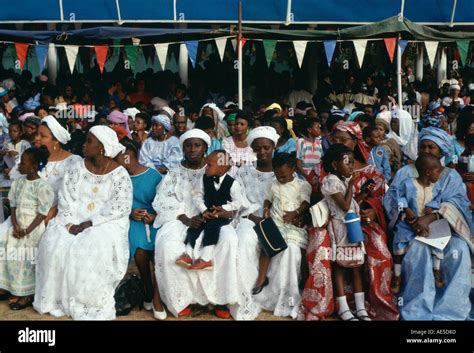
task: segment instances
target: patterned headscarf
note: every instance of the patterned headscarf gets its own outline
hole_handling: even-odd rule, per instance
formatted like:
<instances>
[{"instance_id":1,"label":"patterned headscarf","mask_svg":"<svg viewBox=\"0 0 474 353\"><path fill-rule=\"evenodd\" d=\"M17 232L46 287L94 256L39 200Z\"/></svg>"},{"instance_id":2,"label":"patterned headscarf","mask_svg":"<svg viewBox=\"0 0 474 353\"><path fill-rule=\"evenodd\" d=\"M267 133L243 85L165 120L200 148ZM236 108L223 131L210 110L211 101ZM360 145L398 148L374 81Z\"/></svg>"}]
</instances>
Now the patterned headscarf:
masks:
<instances>
[{"instance_id":1,"label":"patterned headscarf","mask_svg":"<svg viewBox=\"0 0 474 353\"><path fill-rule=\"evenodd\" d=\"M423 115L418 124L418 130L421 131L421 129L429 127L434 127L439 128L441 125L442 119L446 118L445 117L444 113L436 111L434 111L430 114L427 114Z\"/></svg>"},{"instance_id":2,"label":"patterned headscarf","mask_svg":"<svg viewBox=\"0 0 474 353\"><path fill-rule=\"evenodd\" d=\"M127 137L131 138L131 134L128 123L128 116L119 111L115 110L116 111L112 111L107 117L107 120L114 123L123 124L127 133Z\"/></svg>"},{"instance_id":3,"label":"patterned headscarf","mask_svg":"<svg viewBox=\"0 0 474 353\"><path fill-rule=\"evenodd\" d=\"M364 143L362 131L358 123L354 122L349 122L339 121L333 128L334 133L336 131L346 132L353 136L357 139L357 144L361 152L366 162L369 157L369 153L368 146Z\"/></svg>"},{"instance_id":4,"label":"patterned headscarf","mask_svg":"<svg viewBox=\"0 0 474 353\"><path fill-rule=\"evenodd\" d=\"M443 130L436 127L429 127L422 129L419 135L419 144L424 140L429 140L433 142L440 148L442 155L448 159L452 159L454 152L451 140L448 134Z\"/></svg>"}]
</instances>

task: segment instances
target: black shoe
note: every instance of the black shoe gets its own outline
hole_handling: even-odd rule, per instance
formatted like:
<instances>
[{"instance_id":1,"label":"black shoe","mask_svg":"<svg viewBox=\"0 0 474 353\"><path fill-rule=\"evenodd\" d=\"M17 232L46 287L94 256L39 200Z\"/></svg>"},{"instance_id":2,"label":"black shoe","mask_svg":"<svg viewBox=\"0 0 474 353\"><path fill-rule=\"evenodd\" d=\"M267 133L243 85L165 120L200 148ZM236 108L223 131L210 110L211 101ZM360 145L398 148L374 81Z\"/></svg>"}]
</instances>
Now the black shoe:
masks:
<instances>
[{"instance_id":1,"label":"black shoe","mask_svg":"<svg viewBox=\"0 0 474 353\"><path fill-rule=\"evenodd\" d=\"M263 289L265 287L269 284L269 281L267 276L261 286L255 287L252 290L252 295L256 295L260 293Z\"/></svg>"},{"instance_id":2,"label":"black shoe","mask_svg":"<svg viewBox=\"0 0 474 353\"><path fill-rule=\"evenodd\" d=\"M22 310L33 305L33 300L31 299L27 299L27 302L23 304L17 303L19 302L9 304L10 309L15 311Z\"/></svg>"}]
</instances>

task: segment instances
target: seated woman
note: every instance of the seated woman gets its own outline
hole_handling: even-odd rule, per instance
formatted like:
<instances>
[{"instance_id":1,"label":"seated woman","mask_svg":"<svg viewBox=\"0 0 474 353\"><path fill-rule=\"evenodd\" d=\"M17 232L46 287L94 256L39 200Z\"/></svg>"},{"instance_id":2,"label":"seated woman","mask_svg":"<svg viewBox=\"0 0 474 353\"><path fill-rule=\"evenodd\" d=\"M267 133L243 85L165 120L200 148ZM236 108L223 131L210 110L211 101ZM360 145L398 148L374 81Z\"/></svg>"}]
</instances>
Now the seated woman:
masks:
<instances>
[{"instance_id":1,"label":"seated woman","mask_svg":"<svg viewBox=\"0 0 474 353\"><path fill-rule=\"evenodd\" d=\"M65 173L59 193L58 214L48 225L47 229L38 247L36 289L34 308L41 313L49 313L54 316L68 315L77 320L110 320L115 318L114 290L127 271L129 253L128 232L132 201L132 184L127 171L112 159L126 148L118 142L116 133L110 128L103 126L95 126L89 131L84 148L85 160L79 162Z\"/></svg>"},{"instance_id":2,"label":"seated woman","mask_svg":"<svg viewBox=\"0 0 474 353\"><path fill-rule=\"evenodd\" d=\"M367 300L370 304L368 312L371 318L377 320L397 320L399 316L395 298L390 291L390 286L393 264L392 258L387 246L386 223L382 203L382 198L384 194L384 177L374 166L367 164L368 152L362 138L362 133L357 123L340 121L333 128L331 139L333 143L340 143L345 145L355 152L354 171L359 175L354 182L355 193L356 197L363 192L362 187L369 179L373 180L374 189L364 195L360 213L363 231L366 238L364 244L366 252L365 267L366 278L368 282L368 293ZM334 310L334 297L332 287L332 281L331 260L326 255L331 253L331 244L327 227L319 228L314 227L309 230L310 242L307 257L310 273L305 286L299 316L300 320L319 320L331 315Z\"/></svg>"},{"instance_id":3,"label":"seated woman","mask_svg":"<svg viewBox=\"0 0 474 353\"><path fill-rule=\"evenodd\" d=\"M470 238L474 231L471 220L470 204L463 186L461 177L456 170L444 167L440 177L433 190L433 194L440 192L440 207L438 212L419 217L411 226L415 234L421 233L428 230L430 224L440 218L446 219L451 226L452 234L448 244L443 250L444 258L441 262L441 271L443 275L444 288L436 289L434 280L432 252L430 246L418 241L413 241L404 257L402 265L402 280L404 284L400 296L401 301L400 312L403 320L464 320L468 317L471 307L469 296L471 288L471 261L470 252L472 245ZM453 155L451 140L446 132L438 128L430 127L421 130L419 137L419 152L431 154L439 159L448 158ZM399 216L399 206L397 202L398 189L402 182L408 178L417 177L418 174L414 165L408 165L398 171L384 199L384 205L391 223L395 223Z\"/></svg>"},{"instance_id":4,"label":"seated woman","mask_svg":"<svg viewBox=\"0 0 474 353\"><path fill-rule=\"evenodd\" d=\"M203 221L199 211L193 203L194 193L205 172L206 166L204 155L211 142L209 135L199 129L192 129L183 134L179 139L184 153L184 160L178 165L170 170L158 187L153 205L157 214L154 224L154 228L160 228L157 234L155 249L155 272L161 298L168 310L176 317L190 314L190 305L196 303L203 305L210 303L216 305L216 315L227 319L230 315L226 305L238 303L240 297L237 276L237 254L238 238L232 225L223 226L220 231L219 240L214 250L214 269L207 271L190 271L174 264L176 260L185 250L185 240L188 228L199 228ZM197 240L195 258L199 257L200 238Z\"/></svg>"}]
</instances>

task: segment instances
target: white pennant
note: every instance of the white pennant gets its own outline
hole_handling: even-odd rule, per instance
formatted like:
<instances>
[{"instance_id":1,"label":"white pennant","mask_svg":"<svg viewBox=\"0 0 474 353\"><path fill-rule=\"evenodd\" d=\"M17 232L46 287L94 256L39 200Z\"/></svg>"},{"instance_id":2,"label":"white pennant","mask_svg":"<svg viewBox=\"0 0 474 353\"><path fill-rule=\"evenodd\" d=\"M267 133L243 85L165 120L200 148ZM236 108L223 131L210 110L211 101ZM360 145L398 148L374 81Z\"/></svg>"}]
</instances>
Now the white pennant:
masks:
<instances>
[{"instance_id":1,"label":"white pennant","mask_svg":"<svg viewBox=\"0 0 474 353\"><path fill-rule=\"evenodd\" d=\"M219 54L221 61L222 61L224 57L225 49L227 41L227 38L216 38L215 41Z\"/></svg>"},{"instance_id":2,"label":"white pennant","mask_svg":"<svg viewBox=\"0 0 474 353\"><path fill-rule=\"evenodd\" d=\"M231 40L231 43L234 50L234 52L236 52L237 44L237 39L235 38Z\"/></svg>"},{"instance_id":3,"label":"white pennant","mask_svg":"<svg viewBox=\"0 0 474 353\"><path fill-rule=\"evenodd\" d=\"M439 42L435 41L425 41L426 50L427 50L428 57L430 64L431 68L434 65Z\"/></svg>"},{"instance_id":4,"label":"white pennant","mask_svg":"<svg viewBox=\"0 0 474 353\"><path fill-rule=\"evenodd\" d=\"M302 63L304 58L306 48L308 41L293 41L295 52L296 54L299 67L301 68Z\"/></svg>"},{"instance_id":5,"label":"white pennant","mask_svg":"<svg viewBox=\"0 0 474 353\"><path fill-rule=\"evenodd\" d=\"M75 66L76 58L78 54L79 46L71 45L67 45L63 48L65 48L67 58L71 74L73 73L74 67Z\"/></svg>"},{"instance_id":6,"label":"white pennant","mask_svg":"<svg viewBox=\"0 0 474 353\"><path fill-rule=\"evenodd\" d=\"M360 69L362 66L364 57L367 44L368 40L362 39L358 39L360 40L355 40L353 41Z\"/></svg>"},{"instance_id":7,"label":"white pennant","mask_svg":"<svg viewBox=\"0 0 474 353\"><path fill-rule=\"evenodd\" d=\"M163 71L164 71L167 57L169 43L161 43L159 44L155 44L155 49L161 66Z\"/></svg>"}]
</instances>

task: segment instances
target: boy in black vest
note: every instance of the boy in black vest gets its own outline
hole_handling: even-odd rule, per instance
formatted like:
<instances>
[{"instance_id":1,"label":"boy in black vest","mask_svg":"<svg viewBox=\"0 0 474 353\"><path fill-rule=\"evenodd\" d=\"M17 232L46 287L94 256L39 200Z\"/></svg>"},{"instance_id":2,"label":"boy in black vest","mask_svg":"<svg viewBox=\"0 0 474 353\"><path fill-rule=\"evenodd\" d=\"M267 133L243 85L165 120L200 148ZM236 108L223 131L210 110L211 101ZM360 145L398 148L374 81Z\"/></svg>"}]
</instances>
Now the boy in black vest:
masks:
<instances>
[{"instance_id":1,"label":"boy in black vest","mask_svg":"<svg viewBox=\"0 0 474 353\"><path fill-rule=\"evenodd\" d=\"M240 209L242 205L242 199L240 185L227 173L231 167L232 163L230 156L225 150L217 150L208 155L206 171L201 183L194 195L194 201L197 208L202 212L203 224L198 228L189 227L187 231L187 236L185 241L186 247L186 251L176 260L176 264L184 267L190 270L211 270L213 266L214 249L219 239L219 234L222 227L229 224ZM197 239L203 230L204 232L200 258L192 262L192 256L194 247Z\"/></svg>"}]
</instances>

